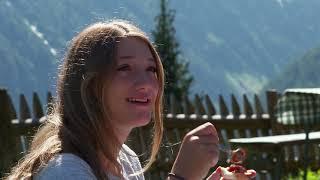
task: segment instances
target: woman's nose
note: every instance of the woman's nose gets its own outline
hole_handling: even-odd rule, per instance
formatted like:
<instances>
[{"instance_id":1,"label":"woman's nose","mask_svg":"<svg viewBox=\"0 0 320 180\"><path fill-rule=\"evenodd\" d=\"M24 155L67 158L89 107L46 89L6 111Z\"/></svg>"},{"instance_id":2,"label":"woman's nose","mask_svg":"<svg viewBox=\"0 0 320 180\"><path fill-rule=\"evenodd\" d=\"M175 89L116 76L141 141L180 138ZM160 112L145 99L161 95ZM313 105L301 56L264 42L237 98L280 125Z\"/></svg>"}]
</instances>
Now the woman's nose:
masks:
<instances>
[{"instance_id":1,"label":"woman's nose","mask_svg":"<svg viewBox=\"0 0 320 180\"><path fill-rule=\"evenodd\" d=\"M153 88L154 84L153 79L146 73L138 73L140 74L136 76L135 81L135 86L137 90L143 90L141 89L148 90L149 90Z\"/></svg>"}]
</instances>

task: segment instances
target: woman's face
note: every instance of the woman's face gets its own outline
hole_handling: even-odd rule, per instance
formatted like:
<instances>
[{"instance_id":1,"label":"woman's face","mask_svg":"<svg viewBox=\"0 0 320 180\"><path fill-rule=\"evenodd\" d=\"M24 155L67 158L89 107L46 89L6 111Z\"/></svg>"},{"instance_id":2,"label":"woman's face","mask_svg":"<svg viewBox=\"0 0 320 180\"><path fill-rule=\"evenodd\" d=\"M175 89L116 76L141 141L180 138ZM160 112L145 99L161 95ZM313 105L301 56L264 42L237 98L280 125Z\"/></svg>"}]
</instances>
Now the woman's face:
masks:
<instances>
[{"instance_id":1,"label":"woman's face","mask_svg":"<svg viewBox=\"0 0 320 180\"><path fill-rule=\"evenodd\" d=\"M159 89L156 72L157 68L155 60L148 45L142 40L134 37L128 37L120 40L117 46L115 72L112 76L111 82L107 88L107 107L108 105L112 125L116 128L120 130L130 131L132 128L142 126L148 124L150 121L155 104L155 100Z\"/></svg>"}]
</instances>

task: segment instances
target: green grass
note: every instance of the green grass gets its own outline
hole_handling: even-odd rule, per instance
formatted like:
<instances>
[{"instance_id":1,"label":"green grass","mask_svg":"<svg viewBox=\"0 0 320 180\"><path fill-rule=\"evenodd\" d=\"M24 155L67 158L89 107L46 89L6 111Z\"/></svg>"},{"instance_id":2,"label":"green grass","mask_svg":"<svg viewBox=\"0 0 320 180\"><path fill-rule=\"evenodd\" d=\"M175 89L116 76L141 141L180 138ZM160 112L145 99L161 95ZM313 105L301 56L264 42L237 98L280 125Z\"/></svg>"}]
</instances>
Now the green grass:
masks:
<instances>
[{"instance_id":1,"label":"green grass","mask_svg":"<svg viewBox=\"0 0 320 180\"><path fill-rule=\"evenodd\" d=\"M317 172L311 171L309 168L307 174L307 179L310 180L319 180L320 178L320 170L315 171ZM299 170L299 171L298 175L289 175L289 176L284 178L284 179L293 180L299 180L303 179L304 172L303 170Z\"/></svg>"}]
</instances>

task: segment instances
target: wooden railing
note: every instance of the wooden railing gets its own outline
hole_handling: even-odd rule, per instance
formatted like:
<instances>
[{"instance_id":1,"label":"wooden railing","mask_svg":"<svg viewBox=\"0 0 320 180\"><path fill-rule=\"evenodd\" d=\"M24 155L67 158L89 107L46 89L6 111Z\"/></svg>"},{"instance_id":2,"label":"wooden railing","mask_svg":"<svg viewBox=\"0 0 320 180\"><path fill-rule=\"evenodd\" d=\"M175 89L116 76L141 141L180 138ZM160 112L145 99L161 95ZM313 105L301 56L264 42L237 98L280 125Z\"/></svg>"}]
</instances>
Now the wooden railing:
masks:
<instances>
[{"instance_id":1,"label":"wooden railing","mask_svg":"<svg viewBox=\"0 0 320 180\"><path fill-rule=\"evenodd\" d=\"M223 97L219 96L218 109L207 95L202 96L196 95L192 101L186 96L182 102L177 102L174 97L170 97L170 101L166 107L165 111L164 124L165 129L163 143L157 160L153 167L146 175L146 179L164 179L166 174L170 169L174 160L180 144L179 143L187 132L197 126L206 122L210 122L214 124L218 132L221 143L229 147L228 140L234 138L265 136L293 132L292 128L286 129L281 125L277 124L274 116L275 112L274 110L279 94L275 91L266 91L266 109L264 109L259 97L256 94L253 99L253 106L250 102L247 96L243 95L242 107L237 99L231 94L231 109L228 108ZM0 178L4 172L8 172L9 168L19 160L23 154L28 148L29 142L39 126L45 119L45 115L39 97L36 93L33 94L32 107L28 104L24 95L20 95L19 114L16 112L11 99L6 90L0 88L0 160ZM150 149L151 140L150 133L151 129L149 125L144 127L134 129L130 135L127 144L139 154L142 161L148 157L147 153ZM260 172L259 178L264 179L271 174L262 173L274 169L274 161L273 157L262 153L260 157L255 157L254 162L248 162L247 165L254 166L249 168L253 168ZM226 155L222 153L218 165L222 166L226 166ZM288 156L286 163L299 162L299 152L298 161L295 156ZM296 154L296 148L288 148L288 154L292 153ZM50 102L52 98L50 93L47 94L47 102ZM319 163L313 163L315 168L319 168ZM319 152L315 145L312 151ZM299 166L291 167L290 171L293 168L299 168Z\"/></svg>"},{"instance_id":2,"label":"wooden railing","mask_svg":"<svg viewBox=\"0 0 320 180\"><path fill-rule=\"evenodd\" d=\"M278 95L276 91L269 91L267 94L267 110L264 109L260 100L256 94L254 97L254 105L252 105L246 95L243 96L243 104L242 108L234 96L231 94L231 110L229 110L223 97L219 96L218 109L211 100L207 94L201 98L197 94L192 101L186 98L181 102L176 102L172 96L169 102L166 116L164 120L165 133L164 134L163 146L159 154L158 159L151 173L146 175L148 179L157 179L157 177L162 177L159 179L165 179L166 174L170 169L179 149L179 143L187 132L196 127L206 122L210 122L215 125L221 142L227 146L229 146L228 139L235 138L248 137L265 136L275 134L273 128L278 126L273 126L275 120L274 117L274 108L276 104ZM138 139L141 143L137 143L134 141L128 141L129 145L135 149L138 154L143 152L147 149L146 145L151 144L146 142L150 142L150 138L148 132L149 128L148 126L134 130L131 137L133 139ZM222 166L226 166L227 155L222 153L218 165ZM264 179L264 174L259 176ZM266 168L261 166L261 170ZM142 160L146 157L142 156Z\"/></svg>"}]
</instances>

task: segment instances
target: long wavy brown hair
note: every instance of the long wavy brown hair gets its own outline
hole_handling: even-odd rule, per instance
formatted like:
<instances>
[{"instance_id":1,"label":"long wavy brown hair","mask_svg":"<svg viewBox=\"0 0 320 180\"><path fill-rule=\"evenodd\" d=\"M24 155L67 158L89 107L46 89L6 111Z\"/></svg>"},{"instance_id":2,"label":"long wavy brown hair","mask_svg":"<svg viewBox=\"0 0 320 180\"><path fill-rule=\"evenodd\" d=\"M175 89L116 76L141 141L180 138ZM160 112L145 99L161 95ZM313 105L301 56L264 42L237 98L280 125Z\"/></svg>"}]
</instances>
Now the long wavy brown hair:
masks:
<instances>
[{"instance_id":1,"label":"long wavy brown hair","mask_svg":"<svg viewBox=\"0 0 320 180\"><path fill-rule=\"evenodd\" d=\"M154 57L157 67L157 79L160 87L156 98L153 116L153 142L149 159L143 170L146 171L154 162L161 143L163 131L162 110L162 105L164 81L163 68L158 54L148 38L143 32L134 25L126 21L120 20L114 20L109 22L99 22L91 25L86 28L76 36L72 40L65 56L58 76L57 93L56 103L53 109L49 111L46 122L41 127L34 137L29 151L18 163L7 177L9 179L31 179L37 173L58 153L72 153L78 156L87 162L98 179L108 179L101 163L100 155L103 155L117 172L121 172L121 166L117 160L117 150L121 146L116 137L111 124L111 119L109 118L105 103L105 88L113 84L106 83L112 74L112 70L115 64L115 54L117 50L117 42L126 37L134 37L143 40L149 47Z\"/></svg>"}]
</instances>

